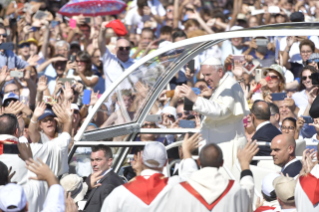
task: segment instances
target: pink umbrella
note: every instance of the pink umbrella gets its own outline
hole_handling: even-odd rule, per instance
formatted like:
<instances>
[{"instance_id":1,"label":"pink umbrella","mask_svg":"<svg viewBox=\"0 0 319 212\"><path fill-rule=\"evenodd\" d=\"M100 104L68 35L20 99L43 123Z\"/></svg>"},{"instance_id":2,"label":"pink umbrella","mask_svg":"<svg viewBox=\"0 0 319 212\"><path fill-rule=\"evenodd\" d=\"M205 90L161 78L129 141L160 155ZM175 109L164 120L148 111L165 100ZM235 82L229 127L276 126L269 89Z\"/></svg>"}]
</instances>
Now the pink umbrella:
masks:
<instances>
[{"instance_id":1,"label":"pink umbrella","mask_svg":"<svg viewBox=\"0 0 319 212\"><path fill-rule=\"evenodd\" d=\"M127 7L126 3L120 0L71 0L60 9L58 13L65 16L72 16L81 15L94 17L96 16L115 15L120 13L125 10L126 6Z\"/></svg>"}]
</instances>

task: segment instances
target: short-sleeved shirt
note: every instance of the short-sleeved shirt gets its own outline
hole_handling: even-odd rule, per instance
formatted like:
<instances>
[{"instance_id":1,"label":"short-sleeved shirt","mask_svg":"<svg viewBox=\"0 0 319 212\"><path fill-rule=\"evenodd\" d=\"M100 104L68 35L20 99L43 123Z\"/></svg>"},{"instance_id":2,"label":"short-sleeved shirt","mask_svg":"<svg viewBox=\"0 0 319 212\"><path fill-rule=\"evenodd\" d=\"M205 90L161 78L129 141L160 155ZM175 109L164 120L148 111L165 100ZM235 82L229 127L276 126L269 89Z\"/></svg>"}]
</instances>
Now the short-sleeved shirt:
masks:
<instances>
[{"instance_id":1,"label":"short-sleeved shirt","mask_svg":"<svg viewBox=\"0 0 319 212\"><path fill-rule=\"evenodd\" d=\"M17 56L13 51L9 50L5 50L4 52L0 51L0 68L7 65L8 66L8 70L17 68L18 69L22 69L26 68L29 64L25 61Z\"/></svg>"}]
</instances>

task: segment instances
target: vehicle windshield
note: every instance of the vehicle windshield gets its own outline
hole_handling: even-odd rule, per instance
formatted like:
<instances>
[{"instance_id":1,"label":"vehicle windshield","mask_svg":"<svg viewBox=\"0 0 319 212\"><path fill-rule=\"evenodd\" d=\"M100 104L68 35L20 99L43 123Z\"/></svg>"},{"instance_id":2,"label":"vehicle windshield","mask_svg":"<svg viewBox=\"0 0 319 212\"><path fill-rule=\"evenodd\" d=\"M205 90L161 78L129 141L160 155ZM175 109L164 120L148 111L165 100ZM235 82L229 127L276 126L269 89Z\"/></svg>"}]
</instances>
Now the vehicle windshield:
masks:
<instances>
[{"instance_id":1,"label":"vehicle windshield","mask_svg":"<svg viewBox=\"0 0 319 212\"><path fill-rule=\"evenodd\" d=\"M149 60L141 66L136 69L125 78L108 96L98 110L93 118L92 122L96 124L98 128L103 128L136 122L145 108L146 104L154 94L157 87L163 83L163 79L166 79L174 68L177 65L187 56L193 53L201 43L193 44L169 51L157 56L154 58ZM165 90L171 90L170 87L165 85ZM92 108L89 108L90 111Z\"/></svg>"}]
</instances>

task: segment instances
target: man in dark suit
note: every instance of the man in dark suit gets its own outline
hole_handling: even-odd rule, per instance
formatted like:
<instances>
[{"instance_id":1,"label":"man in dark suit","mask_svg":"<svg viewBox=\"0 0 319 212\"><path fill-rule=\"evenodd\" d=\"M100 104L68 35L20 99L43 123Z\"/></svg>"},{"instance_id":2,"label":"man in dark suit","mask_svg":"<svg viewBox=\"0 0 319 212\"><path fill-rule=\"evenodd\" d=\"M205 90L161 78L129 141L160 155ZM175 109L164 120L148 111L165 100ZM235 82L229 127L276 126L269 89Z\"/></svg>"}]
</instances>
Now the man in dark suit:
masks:
<instances>
[{"instance_id":1,"label":"man in dark suit","mask_svg":"<svg viewBox=\"0 0 319 212\"><path fill-rule=\"evenodd\" d=\"M270 123L270 116L271 116L269 104L267 102L263 101L255 101L251 109L252 121L256 129L256 131L253 137L252 136L252 140L256 140L259 142L267 142L271 143L272 139L276 136L281 134L281 133L275 126ZM271 150L269 146L259 146L259 152L255 155L258 156L270 156Z\"/></svg>"},{"instance_id":2,"label":"man in dark suit","mask_svg":"<svg viewBox=\"0 0 319 212\"><path fill-rule=\"evenodd\" d=\"M84 208L84 211L89 212L100 212L104 199L118 186L123 184L123 180L113 171L111 167L113 159L112 150L108 147L103 145L99 145L92 148L91 158L91 162L93 173L87 178L86 182L89 186L89 192L88 199Z\"/></svg>"},{"instance_id":3,"label":"man in dark suit","mask_svg":"<svg viewBox=\"0 0 319 212\"><path fill-rule=\"evenodd\" d=\"M272 141L271 144L271 156L273 156L274 161L275 162L273 163L283 168L282 169L281 171L285 177L287 173L290 177L294 177L299 174L302 168L302 164L301 161L296 158L295 153L296 143L294 138L290 135L286 134L276 136Z\"/></svg>"}]
</instances>

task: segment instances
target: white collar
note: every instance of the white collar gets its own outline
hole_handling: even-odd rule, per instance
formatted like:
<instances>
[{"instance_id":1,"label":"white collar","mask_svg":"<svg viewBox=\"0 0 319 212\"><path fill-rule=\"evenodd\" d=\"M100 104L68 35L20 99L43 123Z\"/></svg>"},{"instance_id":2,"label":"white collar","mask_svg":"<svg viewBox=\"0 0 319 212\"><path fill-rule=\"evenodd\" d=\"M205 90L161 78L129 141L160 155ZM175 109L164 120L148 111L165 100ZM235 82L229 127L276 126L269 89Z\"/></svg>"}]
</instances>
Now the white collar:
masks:
<instances>
[{"instance_id":1,"label":"white collar","mask_svg":"<svg viewBox=\"0 0 319 212\"><path fill-rule=\"evenodd\" d=\"M270 123L270 121L266 121L264 122L263 122L256 127L256 132L262 127Z\"/></svg>"},{"instance_id":2,"label":"white collar","mask_svg":"<svg viewBox=\"0 0 319 212\"><path fill-rule=\"evenodd\" d=\"M287 163L282 169L283 170L288 166L293 163L299 160L296 158L292 160Z\"/></svg>"},{"instance_id":3,"label":"white collar","mask_svg":"<svg viewBox=\"0 0 319 212\"><path fill-rule=\"evenodd\" d=\"M141 172L141 176L150 176L157 173L163 174L159 171L150 169L145 169Z\"/></svg>"}]
</instances>

